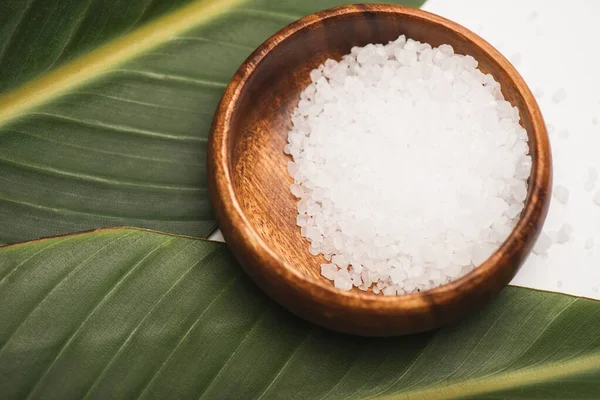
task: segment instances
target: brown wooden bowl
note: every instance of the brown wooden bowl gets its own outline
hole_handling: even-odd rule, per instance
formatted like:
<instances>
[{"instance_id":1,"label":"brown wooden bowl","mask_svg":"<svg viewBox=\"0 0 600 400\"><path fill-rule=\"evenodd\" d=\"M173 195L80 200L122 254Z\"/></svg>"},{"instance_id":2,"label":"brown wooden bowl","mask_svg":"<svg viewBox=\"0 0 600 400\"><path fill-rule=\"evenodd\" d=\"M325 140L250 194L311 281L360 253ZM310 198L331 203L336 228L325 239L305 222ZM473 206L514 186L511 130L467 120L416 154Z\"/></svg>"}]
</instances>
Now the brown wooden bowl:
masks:
<instances>
[{"instance_id":1,"label":"brown wooden bowl","mask_svg":"<svg viewBox=\"0 0 600 400\"><path fill-rule=\"evenodd\" d=\"M529 253L542 227L548 208L551 186L551 153L545 125L537 104L525 82L509 62L494 48L475 34L455 23L430 13L415 9L390 5L353 5L335 8L307 16L287 26L266 41L241 66L229 84L214 118L209 147L208 167L212 199L220 228L233 253L254 282L279 303L294 313L315 323L337 331L368 336L389 336L424 331L447 324L485 304L509 283ZM290 116L299 99L299 93L310 83L309 72L329 58L339 59L353 47L395 40L400 34L436 46L446 43L452 45L457 53L473 55L478 61L482 71L491 73L501 84L505 97L520 110L522 126L527 130L533 163L525 209L515 229L496 253L483 264L461 279L429 291L395 297L387 297L357 290L346 292L335 289L330 281L320 276L320 264L326 262L321 256L315 257L308 253L309 244L296 225L296 200L289 191L292 180L286 169L289 158L283 151L291 125Z\"/></svg>"}]
</instances>

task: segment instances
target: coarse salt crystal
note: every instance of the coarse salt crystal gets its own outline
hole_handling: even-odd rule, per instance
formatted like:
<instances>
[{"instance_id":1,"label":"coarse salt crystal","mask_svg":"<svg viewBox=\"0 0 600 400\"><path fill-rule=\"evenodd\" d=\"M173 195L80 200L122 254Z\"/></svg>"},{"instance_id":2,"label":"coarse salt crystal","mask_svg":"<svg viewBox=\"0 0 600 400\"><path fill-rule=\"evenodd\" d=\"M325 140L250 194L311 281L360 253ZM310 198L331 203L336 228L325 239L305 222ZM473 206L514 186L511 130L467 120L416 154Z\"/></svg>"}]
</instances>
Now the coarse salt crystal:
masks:
<instances>
[{"instance_id":1,"label":"coarse salt crystal","mask_svg":"<svg viewBox=\"0 0 600 400\"><path fill-rule=\"evenodd\" d=\"M557 233L556 239L556 243L563 244L569 241L571 237L572 233L572 227L568 224L564 224Z\"/></svg>"},{"instance_id":2,"label":"coarse salt crystal","mask_svg":"<svg viewBox=\"0 0 600 400\"><path fill-rule=\"evenodd\" d=\"M559 136L561 139L565 139L569 137L569 131L565 129L564 129L559 132Z\"/></svg>"},{"instance_id":3,"label":"coarse salt crystal","mask_svg":"<svg viewBox=\"0 0 600 400\"><path fill-rule=\"evenodd\" d=\"M539 87L535 89L533 93L534 95L537 99L541 99L544 95L544 90L541 88Z\"/></svg>"},{"instance_id":4,"label":"coarse salt crystal","mask_svg":"<svg viewBox=\"0 0 600 400\"><path fill-rule=\"evenodd\" d=\"M595 189L596 183L593 181L589 181L589 180L585 182L584 186L584 190L588 192L590 192Z\"/></svg>"},{"instance_id":5,"label":"coarse salt crystal","mask_svg":"<svg viewBox=\"0 0 600 400\"><path fill-rule=\"evenodd\" d=\"M562 101L566 100L567 96L567 93L565 89L564 88L560 88L553 94L552 98L553 102L558 103L562 102Z\"/></svg>"},{"instance_id":6,"label":"coarse salt crystal","mask_svg":"<svg viewBox=\"0 0 600 400\"><path fill-rule=\"evenodd\" d=\"M569 190L565 187L561 185L556 185L553 192L554 197L560 202L560 203L565 204L568 202L569 198Z\"/></svg>"},{"instance_id":7,"label":"coarse salt crystal","mask_svg":"<svg viewBox=\"0 0 600 400\"><path fill-rule=\"evenodd\" d=\"M598 173L595 167L589 167L588 170L588 175L586 181L584 185L584 190L588 192L592 191L595 187L598 179Z\"/></svg>"},{"instance_id":8,"label":"coarse salt crystal","mask_svg":"<svg viewBox=\"0 0 600 400\"><path fill-rule=\"evenodd\" d=\"M521 61L521 54L517 52L510 56L510 58L509 58L512 64L516 67L517 67L520 65Z\"/></svg>"},{"instance_id":9,"label":"coarse salt crystal","mask_svg":"<svg viewBox=\"0 0 600 400\"><path fill-rule=\"evenodd\" d=\"M549 235L544 232L542 232L539 236L536 243L533 248L533 252L536 254L541 255L547 252L547 251L551 246L552 244L552 240Z\"/></svg>"},{"instance_id":10,"label":"coarse salt crystal","mask_svg":"<svg viewBox=\"0 0 600 400\"><path fill-rule=\"evenodd\" d=\"M349 274L347 270L343 269L339 269L335 274L334 279L334 286L339 289L344 290L350 290L352 287L352 282Z\"/></svg>"},{"instance_id":11,"label":"coarse salt crystal","mask_svg":"<svg viewBox=\"0 0 600 400\"><path fill-rule=\"evenodd\" d=\"M403 49L396 49L394 54L398 62L405 66L409 66L415 64L417 61L417 54L416 52Z\"/></svg>"},{"instance_id":12,"label":"coarse salt crystal","mask_svg":"<svg viewBox=\"0 0 600 400\"><path fill-rule=\"evenodd\" d=\"M600 189L599 192L598 190L594 196L593 200L595 204L600 205Z\"/></svg>"},{"instance_id":13,"label":"coarse salt crystal","mask_svg":"<svg viewBox=\"0 0 600 400\"><path fill-rule=\"evenodd\" d=\"M304 192L301 186L296 184L292 184L290 187L291 192L295 197L299 198L303 197Z\"/></svg>"},{"instance_id":14,"label":"coarse salt crystal","mask_svg":"<svg viewBox=\"0 0 600 400\"><path fill-rule=\"evenodd\" d=\"M334 280L336 276L338 269L338 267L334 264L321 264L321 275L330 280Z\"/></svg>"}]
</instances>

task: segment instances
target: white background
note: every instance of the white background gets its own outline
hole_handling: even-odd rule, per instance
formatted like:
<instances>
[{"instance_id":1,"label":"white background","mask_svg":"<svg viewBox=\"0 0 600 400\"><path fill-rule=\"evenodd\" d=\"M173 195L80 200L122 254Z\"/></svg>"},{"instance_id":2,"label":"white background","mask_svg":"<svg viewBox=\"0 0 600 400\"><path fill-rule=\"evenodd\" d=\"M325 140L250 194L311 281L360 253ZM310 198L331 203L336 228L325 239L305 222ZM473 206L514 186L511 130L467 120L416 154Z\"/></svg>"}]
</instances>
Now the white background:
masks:
<instances>
[{"instance_id":1,"label":"white background","mask_svg":"<svg viewBox=\"0 0 600 400\"><path fill-rule=\"evenodd\" d=\"M553 198L544 231L550 234L565 224L573 226L573 234L569 243L553 245L544 257L532 254L512 284L600 299L600 207L593 202L593 198L600 189L600 181L591 193L583 190L589 167L594 166L600 171L600 0L573 0L569 1L545 0L429 0L423 8L457 22L477 33L493 45L512 61L536 95L551 134L551 140L554 159L554 182L568 188L571 195L567 204L561 204ZM567 91L567 99L559 103L552 101L553 94L562 87ZM584 244L590 237L595 237L595 246L590 250L584 249ZM223 240L218 231L210 239Z\"/></svg>"}]
</instances>

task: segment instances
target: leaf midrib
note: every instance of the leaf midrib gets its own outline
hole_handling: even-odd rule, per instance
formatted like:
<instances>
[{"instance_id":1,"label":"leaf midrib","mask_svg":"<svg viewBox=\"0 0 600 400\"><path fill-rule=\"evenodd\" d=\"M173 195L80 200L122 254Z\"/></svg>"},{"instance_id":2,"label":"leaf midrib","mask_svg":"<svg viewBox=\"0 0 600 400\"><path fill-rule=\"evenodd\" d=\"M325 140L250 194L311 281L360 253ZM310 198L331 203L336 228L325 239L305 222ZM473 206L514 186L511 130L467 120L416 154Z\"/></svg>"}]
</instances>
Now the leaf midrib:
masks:
<instances>
[{"instance_id":1,"label":"leaf midrib","mask_svg":"<svg viewBox=\"0 0 600 400\"><path fill-rule=\"evenodd\" d=\"M180 34L202 25L247 0L202 0L194 2L137 29L127 34L112 40L96 49L73 60L0 97L0 126L22 115L28 111L57 97L68 91L104 74L116 66L136 57L146 51L169 41Z\"/></svg>"},{"instance_id":2,"label":"leaf midrib","mask_svg":"<svg viewBox=\"0 0 600 400\"><path fill-rule=\"evenodd\" d=\"M555 362L539 367L528 367L510 372L505 372L475 379L461 381L447 385L437 384L433 387L429 387L406 392L381 396L377 399L414 400L426 399L431 400L453 399L495 392L552 381L557 379L580 375L600 369L600 352L591 355L583 356L571 360Z\"/></svg>"}]
</instances>

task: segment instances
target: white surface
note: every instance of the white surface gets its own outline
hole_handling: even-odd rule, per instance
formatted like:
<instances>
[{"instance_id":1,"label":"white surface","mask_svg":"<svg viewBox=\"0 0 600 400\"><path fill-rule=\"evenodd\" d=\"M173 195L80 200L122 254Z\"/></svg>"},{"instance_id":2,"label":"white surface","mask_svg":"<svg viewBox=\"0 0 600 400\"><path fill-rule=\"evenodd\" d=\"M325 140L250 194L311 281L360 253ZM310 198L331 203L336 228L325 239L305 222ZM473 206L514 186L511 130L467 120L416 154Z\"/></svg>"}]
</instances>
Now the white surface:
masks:
<instances>
[{"instance_id":1,"label":"white surface","mask_svg":"<svg viewBox=\"0 0 600 400\"><path fill-rule=\"evenodd\" d=\"M590 166L600 167L600 123L593 118L600 120L600 72L597 65L600 60L597 41L600 36L600 27L597 22L600 15L600 0L574 0L568 2L553 0L429 0L423 8L453 20L476 32L497 48L512 61L536 95L551 134L551 141L554 159L554 183L565 186L569 191L568 204L561 204L554 196L544 230L551 236L567 222L573 227L572 237L566 244L553 244L545 257L532 254L512 284L600 299L600 206L593 203L593 198L600 185L598 181L595 191L585 192L584 187ZM553 97L563 87L568 95L564 101L555 104ZM585 242L595 236L595 246L590 250L585 250Z\"/></svg>"},{"instance_id":2,"label":"white surface","mask_svg":"<svg viewBox=\"0 0 600 400\"><path fill-rule=\"evenodd\" d=\"M600 36L600 26L596 23L600 17L600 0L573 0L567 3L556 0L429 0L423 8L453 20L476 32L506 55L516 66L537 96L551 134L554 163L554 182L569 188L570 198L566 205L553 199L544 230L552 237L566 222L574 228L571 239L566 244L554 244L545 256L531 255L512 284L600 299L600 207L592 201L600 186L600 181L592 192L585 192L584 187L590 166L600 167L600 72L598 68L600 57L597 40ZM567 99L556 104L551 97L562 88L566 89ZM593 247L587 251L585 244L591 237L595 238ZM218 231L210 239L223 240Z\"/></svg>"}]
</instances>

